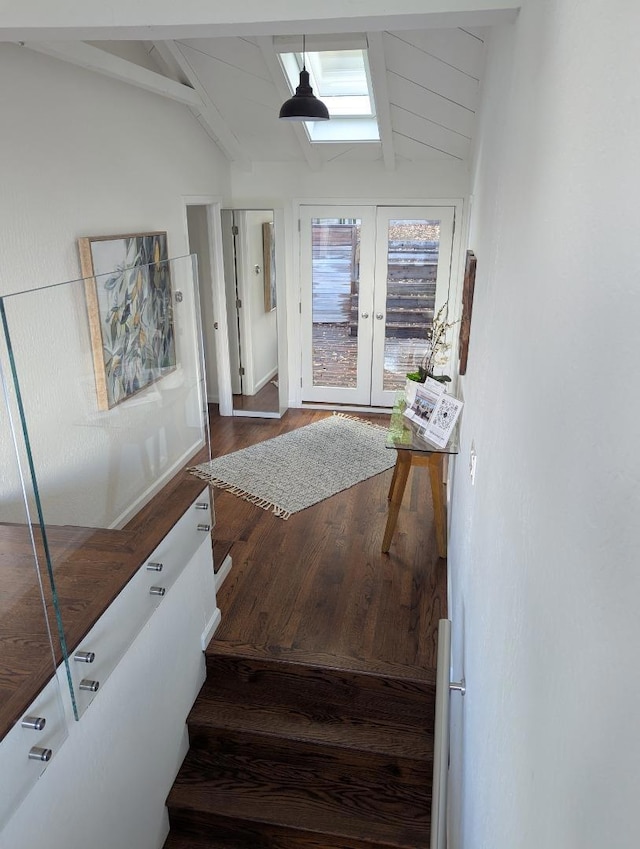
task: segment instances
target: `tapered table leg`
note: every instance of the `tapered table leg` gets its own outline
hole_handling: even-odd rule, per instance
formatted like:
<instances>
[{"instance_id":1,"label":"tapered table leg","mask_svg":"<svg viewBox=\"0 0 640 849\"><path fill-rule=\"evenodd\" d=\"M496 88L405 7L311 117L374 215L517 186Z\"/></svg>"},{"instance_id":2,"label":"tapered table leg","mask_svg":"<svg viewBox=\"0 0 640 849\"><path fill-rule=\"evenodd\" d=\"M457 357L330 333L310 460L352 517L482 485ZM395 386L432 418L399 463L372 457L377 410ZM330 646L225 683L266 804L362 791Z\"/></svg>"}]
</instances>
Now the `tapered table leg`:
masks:
<instances>
[{"instance_id":1,"label":"tapered table leg","mask_svg":"<svg viewBox=\"0 0 640 849\"><path fill-rule=\"evenodd\" d=\"M434 520L437 548L439 557L445 558L447 554L447 531L446 508L446 498L444 482L444 454L440 453L429 454L429 462L428 462L431 486L434 515Z\"/></svg>"},{"instance_id":2,"label":"tapered table leg","mask_svg":"<svg viewBox=\"0 0 640 849\"><path fill-rule=\"evenodd\" d=\"M389 502L392 499L394 490L396 484L399 462L399 457L397 451L397 456L392 478L388 494L388 498Z\"/></svg>"},{"instance_id":3,"label":"tapered table leg","mask_svg":"<svg viewBox=\"0 0 640 849\"><path fill-rule=\"evenodd\" d=\"M408 476L411 466L411 457L412 451L399 449L390 492L390 499L386 526L382 546L382 552L387 553L389 551L405 489Z\"/></svg>"}]
</instances>

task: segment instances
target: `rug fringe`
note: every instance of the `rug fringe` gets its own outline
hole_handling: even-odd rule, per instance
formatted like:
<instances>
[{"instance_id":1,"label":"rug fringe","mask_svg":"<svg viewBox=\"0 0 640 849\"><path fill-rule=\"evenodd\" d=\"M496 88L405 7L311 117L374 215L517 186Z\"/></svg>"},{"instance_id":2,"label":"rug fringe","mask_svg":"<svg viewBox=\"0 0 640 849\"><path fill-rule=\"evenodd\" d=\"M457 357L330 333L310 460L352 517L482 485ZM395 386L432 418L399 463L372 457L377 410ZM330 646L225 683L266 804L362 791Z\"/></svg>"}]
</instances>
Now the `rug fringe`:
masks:
<instances>
[{"instance_id":1,"label":"rug fringe","mask_svg":"<svg viewBox=\"0 0 640 849\"><path fill-rule=\"evenodd\" d=\"M387 426L366 420L359 417L342 412L334 411L333 416L357 422L377 430L386 432L389 428Z\"/></svg>"},{"instance_id":2,"label":"rug fringe","mask_svg":"<svg viewBox=\"0 0 640 849\"><path fill-rule=\"evenodd\" d=\"M215 487L228 492L266 511L271 511L276 516L284 520L288 520L292 514L288 511L273 502L247 492L235 486L228 484L212 475L205 472L197 467L192 467L187 470L197 477L209 483Z\"/></svg>"}]
</instances>

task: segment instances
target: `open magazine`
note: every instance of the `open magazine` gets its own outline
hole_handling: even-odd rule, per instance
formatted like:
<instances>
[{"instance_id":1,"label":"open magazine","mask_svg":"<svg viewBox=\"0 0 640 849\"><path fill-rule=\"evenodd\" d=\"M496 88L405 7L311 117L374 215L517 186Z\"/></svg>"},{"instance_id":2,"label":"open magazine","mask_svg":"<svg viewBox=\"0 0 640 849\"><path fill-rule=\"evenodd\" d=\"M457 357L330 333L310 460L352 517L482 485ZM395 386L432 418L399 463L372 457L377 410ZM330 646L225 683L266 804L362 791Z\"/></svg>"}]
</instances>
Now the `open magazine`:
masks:
<instances>
[{"instance_id":1,"label":"open magazine","mask_svg":"<svg viewBox=\"0 0 640 849\"><path fill-rule=\"evenodd\" d=\"M428 377L424 384L415 384L415 395L412 399L407 397L407 407L403 413L416 427L419 435L439 448L445 448L450 438L463 405L461 401L447 394L443 384Z\"/></svg>"}]
</instances>

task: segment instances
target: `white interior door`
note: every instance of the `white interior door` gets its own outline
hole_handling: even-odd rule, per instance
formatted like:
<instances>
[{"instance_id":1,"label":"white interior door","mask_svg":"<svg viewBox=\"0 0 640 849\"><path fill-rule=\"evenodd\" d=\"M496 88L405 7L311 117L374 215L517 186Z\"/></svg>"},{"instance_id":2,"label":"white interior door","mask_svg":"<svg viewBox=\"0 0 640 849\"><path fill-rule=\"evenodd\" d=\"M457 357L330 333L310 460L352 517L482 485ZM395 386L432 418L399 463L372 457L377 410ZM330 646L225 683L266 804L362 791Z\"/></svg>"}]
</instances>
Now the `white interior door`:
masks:
<instances>
[{"instance_id":1,"label":"white interior door","mask_svg":"<svg viewBox=\"0 0 640 849\"><path fill-rule=\"evenodd\" d=\"M404 387L407 373L417 368L427 348L427 336L438 308L448 300L453 239L454 207L385 207L341 206L305 206L301 211L302 401L392 407L397 389Z\"/></svg>"}]
</instances>

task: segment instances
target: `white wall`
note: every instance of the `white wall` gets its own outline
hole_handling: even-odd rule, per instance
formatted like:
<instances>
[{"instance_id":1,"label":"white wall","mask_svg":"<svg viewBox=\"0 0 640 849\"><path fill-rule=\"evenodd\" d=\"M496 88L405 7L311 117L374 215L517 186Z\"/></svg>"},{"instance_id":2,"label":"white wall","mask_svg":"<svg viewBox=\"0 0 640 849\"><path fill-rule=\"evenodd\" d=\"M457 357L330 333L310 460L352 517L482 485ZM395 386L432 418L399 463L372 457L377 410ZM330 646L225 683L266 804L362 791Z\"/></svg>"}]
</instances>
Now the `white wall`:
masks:
<instances>
[{"instance_id":1,"label":"white wall","mask_svg":"<svg viewBox=\"0 0 640 849\"><path fill-rule=\"evenodd\" d=\"M637 507L640 493L640 463L636 449L640 402L636 369L640 300L636 202L639 192L640 95L637 83L637 38L640 31L640 6L621 0L605 5L596 0L538 0L526 3L516 24L492 38L476 167L470 245L479 258L460 451L453 486L450 565L455 677L467 676L467 696L453 695L451 846L496 849L635 847L638 842L637 800L640 792L640 685L636 670L640 635ZM472 439L478 455L475 487L469 485L468 458Z\"/></svg>"},{"instance_id":2,"label":"white wall","mask_svg":"<svg viewBox=\"0 0 640 849\"><path fill-rule=\"evenodd\" d=\"M469 189L469 174L466 164L444 160L415 164L399 160L395 171L386 171L382 162L335 162L326 164L320 171L311 171L305 163L254 163L250 174L232 167L231 186L234 207L242 208L272 208L283 212L283 226L276 236L279 244L285 247L285 270L287 301L286 330L288 345L288 366L289 406L300 406L301 347L300 316L297 306L300 299L299 266L299 240L297 226L297 203L325 203L356 202L376 204L417 204L440 199L454 200L466 197ZM280 322L285 319L280 305ZM280 369L284 367L281 358Z\"/></svg>"},{"instance_id":3,"label":"white wall","mask_svg":"<svg viewBox=\"0 0 640 849\"><path fill-rule=\"evenodd\" d=\"M170 257L189 253L184 224L183 195L219 195L228 192L228 169L225 161L187 108L160 97L7 43L0 45L0 76L8 82L0 90L0 109L3 119L0 165L0 294L8 294L80 277L76 241L79 236L167 230ZM35 354L26 368L21 362L23 380L36 413L29 420L37 450L42 484L51 483L49 522L109 525L147 484L168 469L185 445L172 452L167 446L183 432L184 412L197 413L198 401L182 378L193 369L192 339L176 308L178 347L184 369L158 382L155 389L138 394L136 404L152 400L153 393L182 381L184 399L169 412L152 402L139 427L123 422L128 438L120 441L97 413L87 320L81 286L64 297L54 294L55 310L31 296L27 314L16 331L27 351L30 333L38 340L43 326L57 337L57 345L45 358ZM113 412L105 416L113 423L117 417Z\"/></svg>"},{"instance_id":4,"label":"white wall","mask_svg":"<svg viewBox=\"0 0 640 849\"><path fill-rule=\"evenodd\" d=\"M303 162L254 163L250 173L233 167L231 175L233 203L235 207L256 208L260 206L281 206L290 199L310 199L315 200L339 198L370 199L412 199L461 197L468 192L468 170L465 164L442 159L417 164L398 160L395 171L386 171L382 162L331 162L314 172Z\"/></svg>"}]
</instances>

